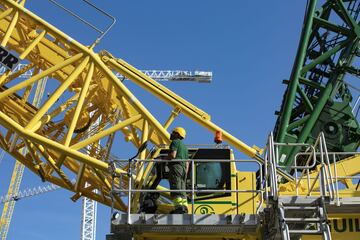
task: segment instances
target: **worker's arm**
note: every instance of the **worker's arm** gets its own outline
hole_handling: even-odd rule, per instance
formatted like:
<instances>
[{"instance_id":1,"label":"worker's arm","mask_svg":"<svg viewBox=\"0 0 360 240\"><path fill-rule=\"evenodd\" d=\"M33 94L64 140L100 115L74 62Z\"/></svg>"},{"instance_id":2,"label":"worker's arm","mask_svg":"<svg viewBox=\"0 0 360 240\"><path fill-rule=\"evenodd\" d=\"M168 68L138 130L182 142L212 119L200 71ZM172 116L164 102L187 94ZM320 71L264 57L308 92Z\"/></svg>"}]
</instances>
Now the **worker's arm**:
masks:
<instances>
[{"instance_id":1,"label":"worker's arm","mask_svg":"<svg viewBox=\"0 0 360 240\"><path fill-rule=\"evenodd\" d=\"M178 145L176 141L172 141L169 147L169 152L167 158L167 160L171 160L176 158L177 151L178 149Z\"/></svg>"},{"instance_id":2,"label":"worker's arm","mask_svg":"<svg viewBox=\"0 0 360 240\"><path fill-rule=\"evenodd\" d=\"M176 158L176 155L177 151L175 150L170 150L170 152L168 154L167 160L171 160Z\"/></svg>"}]
</instances>

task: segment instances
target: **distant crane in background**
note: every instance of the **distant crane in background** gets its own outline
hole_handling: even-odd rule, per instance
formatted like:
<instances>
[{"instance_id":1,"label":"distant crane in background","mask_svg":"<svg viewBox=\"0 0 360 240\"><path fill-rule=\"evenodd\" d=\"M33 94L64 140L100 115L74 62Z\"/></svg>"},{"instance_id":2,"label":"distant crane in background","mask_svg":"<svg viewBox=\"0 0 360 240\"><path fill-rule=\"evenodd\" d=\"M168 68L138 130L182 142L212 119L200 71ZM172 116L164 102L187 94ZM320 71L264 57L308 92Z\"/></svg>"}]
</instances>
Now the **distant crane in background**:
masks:
<instances>
[{"instance_id":1,"label":"distant crane in background","mask_svg":"<svg viewBox=\"0 0 360 240\"><path fill-rule=\"evenodd\" d=\"M2 213L0 223L0 232L1 240L6 240L15 205L16 201L12 200L14 201L9 201L5 202ZM24 171L25 166L16 160L8 190L8 196L14 195L18 195L20 186ZM42 79L38 83L36 87L36 91L32 102L33 106L38 107L41 103L44 93L45 88L47 81L47 77ZM25 153L27 151L26 147L23 147L22 151ZM15 138L12 145L16 144L17 138ZM2 71L6 71L4 67L1 67ZM2 153L1 157L3 158L4 156ZM39 69L34 71L40 71ZM30 93L31 88L29 88ZM2 158L0 161L1 162Z\"/></svg>"},{"instance_id":2,"label":"distant crane in background","mask_svg":"<svg viewBox=\"0 0 360 240\"><path fill-rule=\"evenodd\" d=\"M39 195L49 192L51 192L62 188L52 183L46 185L30 188L22 189L24 190L19 190L17 194L8 195L2 196L0 198L0 203L4 203L12 201L17 201L22 199Z\"/></svg>"},{"instance_id":3,"label":"distant crane in background","mask_svg":"<svg viewBox=\"0 0 360 240\"><path fill-rule=\"evenodd\" d=\"M204 71L170 70L140 70L146 75L153 79L157 81L171 81L192 82L207 83L211 83L213 73L209 71ZM33 73L33 69L26 69L27 64L18 64L14 72L21 71L19 70L25 71L19 76L22 78L26 78L31 77ZM6 69L4 67L0 67L0 74L4 74ZM121 75L117 73L116 75L119 79L123 80L127 79Z\"/></svg>"},{"instance_id":4,"label":"distant crane in background","mask_svg":"<svg viewBox=\"0 0 360 240\"><path fill-rule=\"evenodd\" d=\"M38 195L56 190L61 188L53 184L31 188L20 191L20 185L23 177L24 167L20 162L16 161L13 171L7 194L6 196L0 197L0 202L4 204L0 222L0 236L1 240L6 240L15 206L16 201L20 199L33 196ZM211 83L213 74L208 71L194 71L172 70L140 70L146 75L157 81L179 81L183 82L186 81L190 82ZM81 236L80 240L95 240L96 236L96 222L97 202L85 197L83 198L82 211ZM36 107L41 103L46 86L47 78L44 78L38 83L33 101L33 105ZM39 71L35 69L26 69L27 64L18 64L14 72L20 71L24 72L18 77L23 78L29 78L33 75L33 71ZM126 78L119 74L115 74L121 81L126 80ZM4 73L6 69L3 67L0 68L0 75ZM1 153L0 156L0 164L5 154ZM26 151L25 147L22 151Z\"/></svg>"}]
</instances>

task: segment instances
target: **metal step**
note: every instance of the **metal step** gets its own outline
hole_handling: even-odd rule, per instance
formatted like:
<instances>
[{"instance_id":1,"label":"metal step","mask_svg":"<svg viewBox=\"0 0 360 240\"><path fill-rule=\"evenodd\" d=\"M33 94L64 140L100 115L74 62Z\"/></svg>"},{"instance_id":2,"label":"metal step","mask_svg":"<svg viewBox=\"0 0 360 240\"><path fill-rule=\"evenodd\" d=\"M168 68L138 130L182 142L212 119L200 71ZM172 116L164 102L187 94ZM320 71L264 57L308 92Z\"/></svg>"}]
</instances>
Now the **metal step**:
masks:
<instances>
[{"instance_id":1,"label":"metal step","mask_svg":"<svg viewBox=\"0 0 360 240\"><path fill-rule=\"evenodd\" d=\"M313 235L317 235L322 234L322 231L320 230L289 230L289 234L304 234Z\"/></svg>"},{"instance_id":2,"label":"metal step","mask_svg":"<svg viewBox=\"0 0 360 240\"><path fill-rule=\"evenodd\" d=\"M287 205L283 206L284 210L298 210L309 211L313 211L318 209L318 207L310 206L285 206Z\"/></svg>"},{"instance_id":3,"label":"metal step","mask_svg":"<svg viewBox=\"0 0 360 240\"><path fill-rule=\"evenodd\" d=\"M319 218L285 218L283 219L287 222L293 222L291 223L295 222L302 223L300 222L313 223L319 222L322 220Z\"/></svg>"},{"instance_id":4,"label":"metal step","mask_svg":"<svg viewBox=\"0 0 360 240\"><path fill-rule=\"evenodd\" d=\"M297 196L281 196L283 197L279 197L278 201L282 203L284 207L285 206L318 206L319 204L319 197L317 196L309 196L305 197Z\"/></svg>"},{"instance_id":5,"label":"metal step","mask_svg":"<svg viewBox=\"0 0 360 240\"><path fill-rule=\"evenodd\" d=\"M328 226L326 222L326 210L323 206L323 202L319 198L309 197L304 198L298 197L291 197L289 198L285 198L279 199L279 204L278 206L279 210L280 224L282 227L280 234L282 236L282 240L289 240L293 239L295 235L301 236L302 235L322 235L325 240L331 239L329 230Z\"/></svg>"}]
</instances>

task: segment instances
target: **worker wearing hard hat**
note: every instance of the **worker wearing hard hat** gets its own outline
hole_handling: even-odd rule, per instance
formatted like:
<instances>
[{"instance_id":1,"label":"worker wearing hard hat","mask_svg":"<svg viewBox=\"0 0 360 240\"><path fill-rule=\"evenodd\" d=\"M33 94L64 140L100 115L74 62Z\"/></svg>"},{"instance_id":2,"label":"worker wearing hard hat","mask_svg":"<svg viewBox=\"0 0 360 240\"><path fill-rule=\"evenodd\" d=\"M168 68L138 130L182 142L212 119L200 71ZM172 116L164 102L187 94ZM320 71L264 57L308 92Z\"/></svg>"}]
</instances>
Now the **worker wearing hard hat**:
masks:
<instances>
[{"instance_id":1,"label":"worker wearing hard hat","mask_svg":"<svg viewBox=\"0 0 360 240\"><path fill-rule=\"evenodd\" d=\"M174 159L178 160L182 159L187 160L188 158L188 150L182 140L185 138L186 134L185 128L177 127L172 131L170 138L171 141L168 158L170 160ZM170 172L169 173L169 182L171 190L185 190L186 188L187 162L175 162L175 161L168 164ZM172 213L187 213L188 211L187 197L186 192L172 192L171 195L172 196L175 209Z\"/></svg>"}]
</instances>

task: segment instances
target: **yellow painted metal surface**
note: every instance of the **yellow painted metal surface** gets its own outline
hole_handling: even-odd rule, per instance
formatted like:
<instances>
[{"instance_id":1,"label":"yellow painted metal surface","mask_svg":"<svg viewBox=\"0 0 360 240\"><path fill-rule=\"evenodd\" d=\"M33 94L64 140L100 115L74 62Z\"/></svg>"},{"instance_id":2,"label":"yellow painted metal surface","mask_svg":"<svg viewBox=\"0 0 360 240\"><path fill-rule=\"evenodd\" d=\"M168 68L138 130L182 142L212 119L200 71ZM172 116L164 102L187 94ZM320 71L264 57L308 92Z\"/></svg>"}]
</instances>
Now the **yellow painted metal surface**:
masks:
<instances>
[{"instance_id":1,"label":"yellow painted metal surface","mask_svg":"<svg viewBox=\"0 0 360 240\"><path fill-rule=\"evenodd\" d=\"M256 214L256 212L261 200L261 195L254 192L239 192L237 195L238 208L238 212L239 214L243 213L248 214ZM237 190L255 190L256 188L256 177L254 172L237 172L236 177L237 175Z\"/></svg>"},{"instance_id":2,"label":"yellow painted metal surface","mask_svg":"<svg viewBox=\"0 0 360 240\"><path fill-rule=\"evenodd\" d=\"M331 232L332 239L339 240L351 240L360 239L360 218L359 214L343 214L339 215L329 215L330 230ZM304 234L302 239L307 240L321 240L322 238L321 236L305 235Z\"/></svg>"},{"instance_id":3,"label":"yellow painted metal surface","mask_svg":"<svg viewBox=\"0 0 360 240\"><path fill-rule=\"evenodd\" d=\"M335 163L331 163L329 168L332 176L333 176L332 182L335 183L335 177L336 175L339 184L341 183L345 185L347 189L356 191L353 191L354 196L358 194L359 191L355 190L356 186L349 177L354 176L360 174L360 155L356 155L340 160ZM312 185L314 190L319 189L320 181L316 177L319 172L319 166L315 170L311 171L308 178L306 174L301 178L299 173L298 185L297 189L299 195L307 195ZM293 182L289 182L280 185L279 187L282 195L289 195L296 194L296 184ZM347 194L345 190L342 194ZM336 168L336 174L334 173Z\"/></svg>"}]
</instances>

